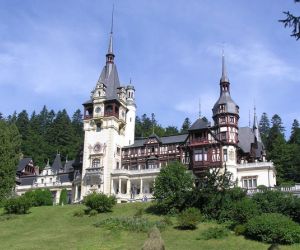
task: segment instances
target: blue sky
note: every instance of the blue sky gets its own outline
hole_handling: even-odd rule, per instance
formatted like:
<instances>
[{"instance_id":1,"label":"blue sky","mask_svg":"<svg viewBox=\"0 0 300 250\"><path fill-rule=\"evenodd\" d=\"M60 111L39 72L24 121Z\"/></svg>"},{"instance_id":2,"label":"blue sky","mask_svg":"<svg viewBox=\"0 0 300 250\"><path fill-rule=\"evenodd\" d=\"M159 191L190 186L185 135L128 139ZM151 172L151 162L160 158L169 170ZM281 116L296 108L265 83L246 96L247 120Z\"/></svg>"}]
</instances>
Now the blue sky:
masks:
<instances>
[{"instance_id":1,"label":"blue sky","mask_svg":"<svg viewBox=\"0 0 300 250\"><path fill-rule=\"evenodd\" d=\"M284 18L282 11L289 10L300 16L300 4L296 4L291 0L240 0L220 0L216 1L202 0L164 0L122 0L117 1L83 0L42 0L0 0L0 112L6 115L26 109L30 112L34 110L40 111L45 103L49 109L57 110L65 108L72 114L77 108L82 108L81 104L89 98L90 92L95 85L105 62L110 26L112 3L115 3L114 42L115 60L117 65L121 82L127 84L130 78L135 86L138 115L155 113L157 120L163 125L174 125L180 127L185 117L196 120L199 110L199 99L201 100L202 114L211 119L211 110L219 94L219 81L221 73L221 63L222 46L224 42L228 74L231 84L231 95L240 107L240 126L246 126L249 121L249 109L252 119L254 102L256 103L258 116L265 111L270 117L277 112L282 118L288 131L294 118L300 119L299 101L300 69L300 42L290 37L290 29L284 29L278 19Z\"/></svg>"}]
</instances>

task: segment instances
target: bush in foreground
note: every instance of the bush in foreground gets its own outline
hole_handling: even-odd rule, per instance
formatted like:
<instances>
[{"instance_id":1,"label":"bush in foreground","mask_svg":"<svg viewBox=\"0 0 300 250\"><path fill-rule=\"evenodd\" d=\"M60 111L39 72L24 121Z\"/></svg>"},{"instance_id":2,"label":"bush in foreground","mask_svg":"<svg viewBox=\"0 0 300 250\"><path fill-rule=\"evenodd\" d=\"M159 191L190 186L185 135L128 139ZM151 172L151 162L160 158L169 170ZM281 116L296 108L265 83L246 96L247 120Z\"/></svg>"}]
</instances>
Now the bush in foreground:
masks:
<instances>
[{"instance_id":1,"label":"bush in foreground","mask_svg":"<svg viewBox=\"0 0 300 250\"><path fill-rule=\"evenodd\" d=\"M59 201L59 205L64 205L68 203L68 197L67 190L64 188L61 192Z\"/></svg>"},{"instance_id":2,"label":"bush in foreground","mask_svg":"<svg viewBox=\"0 0 300 250\"><path fill-rule=\"evenodd\" d=\"M252 239L269 243L287 244L300 243L300 226L288 217L281 214L273 213L263 214L259 216L256 216L249 220L246 226L246 233L245 231L246 236Z\"/></svg>"},{"instance_id":3,"label":"bush in foreground","mask_svg":"<svg viewBox=\"0 0 300 250\"><path fill-rule=\"evenodd\" d=\"M142 250L164 250L165 248L164 242L161 237L161 235L159 229L155 226L149 231L148 235L148 239L145 242L142 248Z\"/></svg>"},{"instance_id":4,"label":"bush in foreground","mask_svg":"<svg viewBox=\"0 0 300 250\"><path fill-rule=\"evenodd\" d=\"M178 216L178 228L181 229L192 229L190 230L196 229L198 223L202 218L202 216L199 210L199 209L191 207L192 208L188 208L180 213Z\"/></svg>"},{"instance_id":5,"label":"bush in foreground","mask_svg":"<svg viewBox=\"0 0 300 250\"><path fill-rule=\"evenodd\" d=\"M223 227L219 226L220 227L212 227L204 231L201 236L196 239L199 240L203 240L216 239L220 239L225 237L229 235L229 230Z\"/></svg>"},{"instance_id":6,"label":"bush in foreground","mask_svg":"<svg viewBox=\"0 0 300 250\"><path fill-rule=\"evenodd\" d=\"M87 195L84 199L83 203L87 206L87 210L88 214L90 212L88 211L95 210L99 213L101 213L110 212L115 204L116 204L116 198L113 196L108 196L104 194L100 193L94 193Z\"/></svg>"},{"instance_id":7,"label":"bush in foreground","mask_svg":"<svg viewBox=\"0 0 300 250\"><path fill-rule=\"evenodd\" d=\"M27 198L27 199L31 201L31 205L36 207L39 206L49 206L53 205L53 200L51 191L48 189L36 189L38 190L28 191L23 195Z\"/></svg>"},{"instance_id":8,"label":"bush in foreground","mask_svg":"<svg viewBox=\"0 0 300 250\"><path fill-rule=\"evenodd\" d=\"M235 201L231 203L227 204L227 206L223 207L220 214L219 219L220 222L231 221L232 223L232 227L233 227L240 224L245 224L248 220L254 216L261 214L260 210L256 204L252 199L246 197L238 201Z\"/></svg>"},{"instance_id":9,"label":"bush in foreground","mask_svg":"<svg viewBox=\"0 0 300 250\"><path fill-rule=\"evenodd\" d=\"M9 199L5 201L4 205L4 209L7 214L27 214L31 206L31 200L24 196L17 196L19 197L14 197Z\"/></svg>"}]
</instances>

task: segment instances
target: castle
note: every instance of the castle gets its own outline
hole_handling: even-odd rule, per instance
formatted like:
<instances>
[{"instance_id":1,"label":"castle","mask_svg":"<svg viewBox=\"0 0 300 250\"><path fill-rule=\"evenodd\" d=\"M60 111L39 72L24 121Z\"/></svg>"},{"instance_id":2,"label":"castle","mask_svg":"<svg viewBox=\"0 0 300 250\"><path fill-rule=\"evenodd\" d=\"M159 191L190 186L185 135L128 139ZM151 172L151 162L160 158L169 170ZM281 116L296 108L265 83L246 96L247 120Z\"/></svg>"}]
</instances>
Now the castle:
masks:
<instances>
[{"instance_id":1,"label":"castle","mask_svg":"<svg viewBox=\"0 0 300 250\"><path fill-rule=\"evenodd\" d=\"M90 99L84 103L84 145L81 153L75 161L68 162L63 166L58 153L52 167L48 164L41 174L34 167L31 159L20 161L18 168L18 184L15 191L19 194L37 188L48 188L53 192L54 202L58 201L60 192L63 188L67 189L70 202L75 203L81 201L88 193L99 192L116 196L118 202L125 202L151 199L155 180L161 168L167 167L171 161L180 161L197 176L201 177L204 170L215 168L231 172L233 181L239 186L248 189L255 188L261 184L272 188L276 183L276 171L272 162L267 162L265 158L265 152L258 128L257 118L255 113L253 127L239 127L239 107L231 97L229 79L227 75L224 54L222 58L222 73L220 81L220 96L212 109L213 124L202 118L196 120L185 134L163 137L159 137L154 133L147 138L135 140L135 119L136 115L135 88L131 85L121 85L118 74L113 49L113 35L111 31L105 65L95 86L91 93Z\"/></svg>"}]
</instances>

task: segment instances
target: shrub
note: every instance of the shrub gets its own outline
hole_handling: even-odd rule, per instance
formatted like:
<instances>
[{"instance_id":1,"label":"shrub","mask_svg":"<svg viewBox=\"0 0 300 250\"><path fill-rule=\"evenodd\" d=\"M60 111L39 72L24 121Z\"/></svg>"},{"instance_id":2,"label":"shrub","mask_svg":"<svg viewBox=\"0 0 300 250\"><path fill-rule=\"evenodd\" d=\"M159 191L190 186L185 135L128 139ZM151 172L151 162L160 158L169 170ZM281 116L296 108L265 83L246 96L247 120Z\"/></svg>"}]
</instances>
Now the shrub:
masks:
<instances>
[{"instance_id":1,"label":"shrub","mask_svg":"<svg viewBox=\"0 0 300 250\"><path fill-rule=\"evenodd\" d=\"M98 214L97 210L96 210L93 209L89 211L89 215L90 217L95 216Z\"/></svg>"},{"instance_id":2,"label":"shrub","mask_svg":"<svg viewBox=\"0 0 300 250\"><path fill-rule=\"evenodd\" d=\"M31 206L31 200L24 196L19 196L17 197L11 198L5 201L4 205L4 209L7 214L27 214Z\"/></svg>"},{"instance_id":3,"label":"shrub","mask_svg":"<svg viewBox=\"0 0 300 250\"><path fill-rule=\"evenodd\" d=\"M159 202L163 204L163 209L159 210L165 214L169 212L169 210L174 209L181 211L186 207L186 194L190 192L193 188L193 181L194 183L193 177L191 173L187 171L186 167L181 163L176 161L169 163L167 167L162 168L155 180L154 191L153 197Z\"/></svg>"},{"instance_id":4,"label":"shrub","mask_svg":"<svg viewBox=\"0 0 300 250\"><path fill-rule=\"evenodd\" d=\"M202 218L200 211L196 208L190 207L192 208L188 208L180 213L178 216L178 228L183 229L196 229L196 227L198 223Z\"/></svg>"},{"instance_id":5,"label":"shrub","mask_svg":"<svg viewBox=\"0 0 300 250\"><path fill-rule=\"evenodd\" d=\"M28 198L31 202L31 205L34 206L49 206L53 205L53 200L51 191L48 189L36 189L38 190L28 191L26 192L24 196Z\"/></svg>"},{"instance_id":6,"label":"shrub","mask_svg":"<svg viewBox=\"0 0 300 250\"><path fill-rule=\"evenodd\" d=\"M258 215L261 213L258 207L254 201L249 198L246 197L241 200L234 202L223 208L220 214L219 221L232 221L232 225L234 226L239 224L243 224L247 222L248 220L254 216Z\"/></svg>"},{"instance_id":7,"label":"shrub","mask_svg":"<svg viewBox=\"0 0 300 250\"><path fill-rule=\"evenodd\" d=\"M64 188L61 192L60 194L59 205L63 205L68 203L68 197L67 190Z\"/></svg>"},{"instance_id":8,"label":"shrub","mask_svg":"<svg viewBox=\"0 0 300 250\"><path fill-rule=\"evenodd\" d=\"M259 208L265 213L281 213L290 217L295 221L300 223L300 198L291 194L286 194L280 191L276 191L266 190L264 192L256 193L253 197L253 201L255 201Z\"/></svg>"},{"instance_id":9,"label":"shrub","mask_svg":"<svg viewBox=\"0 0 300 250\"><path fill-rule=\"evenodd\" d=\"M161 237L161 235L159 229L155 226L149 231L148 235L148 239L145 242L142 248L142 250L164 250L165 248L164 242Z\"/></svg>"},{"instance_id":10,"label":"shrub","mask_svg":"<svg viewBox=\"0 0 300 250\"><path fill-rule=\"evenodd\" d=\"M78 217L83 217L84 216L84 212L81 208L80 210L77 210L73 212L73 216Z\"/></svg>"},{"instance_id":11,"label":"shrub","mask_svg":"<svg viewBox=\"0 0 300 250\"><path fill-rule=\"evenodd\" d=\"M215 239L220 239L225 237L229 235L229 230L223 227L217 226L219 227L212 227L204 231L201 236L197 238L197 240L204 239L204 240Z\"/></svg>"},{"instance_id":12,"label":"shrub","mask_svg":"<svg viewBox=\"0 0 300 250\"><path fill-rule=\"evenodd\" d=\"M244 234L246 230L246 226L244 225L236 225L234 229L235 235L244 235Z\"/></svg>"},{"instance_id":13,"label":"shrub","mask_svg":"<svg viewBox=\"0 0 300 250\"><path fill-rule=\"evenodd\" d=\"M112 218L105 219L95 223L94 224L95 227L99 227L103 226L109 229L119 228L124 230L136 232L147 232L154 226L162 230L167 226L161 221L152 222L145 218L129 217L110 217Z\"/></svg>"},{"instance_id":14,"label":"shrub","mask_svg":"<svg viewBox=\"0 0 300 250\"><path fill-rule=\"evenodd\" d=\"M290 244L296 243L300 242L300 226L289 218L281 214L273 213L268 214L263 214L259 216L256 216L249 220L249 221L246 225L246 231L245 233L247 237L257 240L269 243Z\"/></svg>"},{"instance_id":15,"label":"shrub","mask_svg":"<svg viewBox=\"0 0 300 250\"><path fill-rule=\"evenodd\" d=\"M93 209L100 213L110 212L112 209L112 208L116 203L116 198L113 196L108 196L104 194L100 193L93 193L91 194L90 194L85 197L83 202L87 207L88 212Z\"/></svg>"}]
</instances>

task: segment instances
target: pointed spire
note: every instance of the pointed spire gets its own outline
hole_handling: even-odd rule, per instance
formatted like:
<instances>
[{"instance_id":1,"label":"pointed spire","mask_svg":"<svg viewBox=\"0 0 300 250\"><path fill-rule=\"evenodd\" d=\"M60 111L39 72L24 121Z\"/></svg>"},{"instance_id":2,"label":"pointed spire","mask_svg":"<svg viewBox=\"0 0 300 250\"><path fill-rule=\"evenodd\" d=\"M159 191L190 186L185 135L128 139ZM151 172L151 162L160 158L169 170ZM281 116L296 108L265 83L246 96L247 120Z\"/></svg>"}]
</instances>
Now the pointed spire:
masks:
<instances>
[{"instance_id":1,"label":"pointed spire","mask_svg":"<svg viewBox=\"0 0 300 250\"><path fill-rule=\"evenodd\" d=\"M259 130L258 122L256 112L256 107L254 104L254 114L253 127L253 131L256 138L258 142L262 142L261 137Z\"/></svg>"},{"instance_id":2,"label":"pointed spire","mask_svg":"<svg viewBox=\"0 0 300 250\"><path fill-rule=\"evenodd\" d=\"M110 36L108 50L108 54L113 54L113 23L114 19L113 21L114 15L114 4L113 7L112 12L111 23L111 27Z\"/></svg>"},{"instance_id":3,"label":"pointed spire","mask_svg":"<svg viewBox=\"0 0 300 250\"><path fill-rule=\"evenodd\" d=\"M222 82L229 82L229 80L227 74L226 66L225 61L224 49L222 49L222 76L220 80Z\"/></svg>"}]
</instances>

